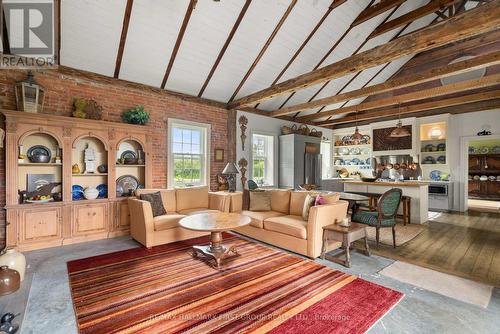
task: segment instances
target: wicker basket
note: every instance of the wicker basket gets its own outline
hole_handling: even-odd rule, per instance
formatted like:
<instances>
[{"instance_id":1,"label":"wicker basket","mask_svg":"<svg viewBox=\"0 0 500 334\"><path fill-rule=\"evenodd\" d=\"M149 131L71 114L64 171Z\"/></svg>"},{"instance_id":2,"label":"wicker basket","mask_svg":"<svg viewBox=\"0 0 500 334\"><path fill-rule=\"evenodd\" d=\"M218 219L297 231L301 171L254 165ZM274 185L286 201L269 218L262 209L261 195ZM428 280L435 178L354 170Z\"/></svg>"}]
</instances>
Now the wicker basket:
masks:
<instances>
[{"instance_id":1,"label":"wicker basket","mask_svg":"<svg viewBox=\"0 0 500 334\"><path fill-rule=\"evenodd\" d=\"M319 131L313 128L310 132L309 135L315 137L321 138L323 134L322 131Z\"/></svg>"},{"instance_id":2,"label":"wicker basket","mask_svg":"<svg viewBox=\"0 0 500 334\"><path fill-rule=\"evenodd\" d=\"M310 131L309 127L307 125L301 124L296 133L299 134L307 136L309 135Z\"/></svg>"},{"instance_id":3,"label":"wicker basket","mask_svg":"<svg viewBox=\"0 0 500 334\"><path fill-rule=\"evenodd\" d=\"M292 126L293 127L286 126L286 125L281 127L281 131L283 135L292 134L292 133L296 133L297 129L297 127L294 123Z\"/></svg>"}]
</instances>

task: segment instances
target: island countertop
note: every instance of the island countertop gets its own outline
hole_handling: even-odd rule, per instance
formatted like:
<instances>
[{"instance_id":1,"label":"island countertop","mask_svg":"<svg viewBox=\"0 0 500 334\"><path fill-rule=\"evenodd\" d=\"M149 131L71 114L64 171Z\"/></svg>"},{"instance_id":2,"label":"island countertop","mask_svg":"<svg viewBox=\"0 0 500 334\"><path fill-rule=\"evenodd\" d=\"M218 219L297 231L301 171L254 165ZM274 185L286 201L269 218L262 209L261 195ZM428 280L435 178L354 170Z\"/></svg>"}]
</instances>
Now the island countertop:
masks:
<instances>
[{"instance_id":1,"label":"island countertop","mask_svg":"<svg viewBox=\"0 0 500 334\"><path fill-rule=\"evenodd\" d=\"M359 180L360 181L354 180L347 180L341 182L346 183L364 185L385 186L411 187L421 187L428 186L430 182L424 181L405 181L403 182L399 181L389 182L381 181L367 182Z\"/></svg>"}]
</instances>

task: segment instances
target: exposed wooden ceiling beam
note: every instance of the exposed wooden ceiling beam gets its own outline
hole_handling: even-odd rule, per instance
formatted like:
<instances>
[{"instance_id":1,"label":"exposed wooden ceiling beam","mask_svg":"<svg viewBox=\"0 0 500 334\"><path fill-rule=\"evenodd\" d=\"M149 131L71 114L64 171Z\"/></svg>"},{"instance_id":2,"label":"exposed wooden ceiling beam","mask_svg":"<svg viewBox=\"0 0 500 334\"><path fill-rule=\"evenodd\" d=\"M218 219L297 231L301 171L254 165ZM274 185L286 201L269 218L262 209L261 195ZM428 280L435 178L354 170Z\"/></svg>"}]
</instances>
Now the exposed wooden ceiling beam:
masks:
<instances>
[{"instance_id":1,"label":"exposed wooden ceiling beam","mask_svg":"<svg viewBox=\"0 0 500 334\"><path fill-rule=\"evenodd\" d=\"M359 98L382 93L431 81L445 77L489 66L500 64L500 51L494 53L478 56L474 58L447 65L444 67L435 68L422 72L405 76L401 78L397 78L391 79L382 83L366 87L329 97L306 103L300 104L272 112L271 116L275 117L285 115L299 111L316 108L324 105L328 105Z\"/></svg>"},{"instance_id":2,"label":"exposed wooden ceiling beam","mask_svg":"<svg viewBox=\"0 0 500 334\"><path fill-rule=\"evenodd\" d=\"M127 0L124 16L121 35L119 46L116 59L114 75L114 78L118 78L119 76L122 60L125 45L127 36L130 19L132 9L133 5L133 0Z\"/></svg>"},{"instance_id":3,"label":"exposed wooden ceiling beam","mask_svg":"<svg viewBox=\"0 0 500 334\"><path fill-rule=\"evenodd\" d=\"M292 0L287 9L282 16L280 20L271 34L265 43L254 61L248 70L232 95L229 102L233 101L236 96L256 66L270 45L280 29L286 20L296 4L298 0Z\"/></svg>"},{"instance_id":4,"label":"exposed wooden ceiling beam","mask_svg":"<svg viewBox=\"0 0 500 334\"><path fill-rule=\"evenodd\" d=\"M4 9L3 8L3 0L0 4L1 14L1 21L2 37L3 53L6 54L11 54L10 45L9 39L7 26Z\"/></svg>"},{"instance_id":5,"label":"exposed wooden ceiling beam","mask_svg":"<svg viewBox=\"0 0 500 334\"><path fill-rule=\"evenodd\" d=\"M173 67L174 62L182 41L185 32L191 16L197 1L198 0L190 0L180 29L173 49L170 57L168 65L161 84L161 89L165 88L167 82L171 71Z\"/></svg>"},{"instance_id":6,"label":"exposed wooden ceiling beam","mask_svg":"<svg viewBox=\"0 0 500 334\"><path fill-rule=\"evenodd\" d=\"M435 25L422 30L416 33L411 33L395 40L318 69L283 82L234 101L227 106L230 108L237 108L278 96L300 89L349 74L358 72L365 69L377 66L402 57L437 48L444 45L500 28L500 0L495 0L489 3L440 22Z\"/></svg>"},{"instance_id":7,"label":"exposed wooden ceiling beam","mask_svg":"<svg viewBox=\"0 0 500 334\"><path fill-rule=\"evenodd\" d=\"M308 102L310 102L314 100L320 93L320 92L332 81L328 80L309 98ZM356 73L353 77L351 77L348 81L337 93L338 94L340 93L349 85L363 72L361 71ZM397 10L400 6L398 5L389 13L379 25L381 25L385 23ZM370 39L366 38L365 39L351 55L351 56L358 53L366 44L369 40ZM402 31L401 31L390 40L392 40L398 37ZM296 118L300 112L297 112L294 116L293 118ZM325 106L323 106L318 112L322 111ZM279 109L283 109L281 108L285 105L281 105Z\"/></svg>"},{"instance_id":8,"label":"exposed wooden ceiling beam","mask_svg":"<svg viewBox=\"0 0 500 334\"><path fill-rule=\"evenodd\" d=\"M215 72L227 49L243 18L247 10L250 5L252 0L246 0L239 14L237 19L230 32L223 46L218 55L216 60L211 69L203 85L198 94L198 97L202 97L202 96L212 77Z\"/></svg>"},{"instance_id":9,"label":"exposed wooden ceiling beam","mask_svg":"<svg viewBox=\"0 0 500 334\"><path fill-rule=\"evenodd\" d=\"M495 74L485 77L459 82L437 87L404 94L384 98L362 103L355 105L303 116L296 119L296 121L301 122L309 121L324 117L350 113L379 108L408 102L412 102L429 98L438 97L460 92L464 92L475 89L494 86L500 84L500 74Z\"/></svg>"},{"instance_id":10,"label":"exposed wooden ceiling beam","mask_svg":"<svg viewBox=\"0 0 500 334\"><path fill-rule=\"evenodd\" d=\"M486 92L467 95L452 98L444 99L437 101L428 102L395 108L387 109L373 112L369 112L355 116L350 116L323 122L314 123L318 126L325 126L352 122L373 119L394 115L394 116L430 110L476 102L498 99L500 95L500 90L495 90Z\"/></svg>"},{"instance_id":11,"label":"exposed wooden ceiling beam","mask_svg":"<svg viewBox=\"0 0 500 334\"><path fill-rule=\"evenodd\" d=\"M55 19L54 26L56 31L55 32L55 41L56 45L55 52L56 63L59 65L61 64L60 60L61 40L61 0L54 0L54 21Z\"/></svg>"},{"instance_id":12,"label":"exposed wooden ceiling beam","mask_svg":"<svg viewBox=\"0 0 500 334\"><path fill-rule=\"evenodd\" d=\"M383 0L371 7L367 8L357 17L353 23L353 26L356 26L390 9L402 4L407 0Z\"/></svg>"},{"instance_id":13,"label":"exposed wooden ceiling beam","mask_svg":"<svg viewBox=\"0 0 500 334\"><path fill-rule=\"evenodd\" d=\"M344 39L350 32L354 27L352 24L344 32L336 41L332 46L320 60L312 70L314 71L315 70L319 68L323 63L331 54ZM279 107L279 109L283 108L288 102L295 94L297 92L292 92L284 101ZM368 8L373 4L375 0L371 0L369 4L368 4L366 8ZM276 83L274 81L273 85ZM321 90L323 87L319 89Z\"/></svg>"},{"instance_id":14,"label":"exposed wooden ceiling beam","mask_svg":"<svg viewBox=\"0 0 500 334\"><path fill-rule=\"evenodd\" d=\"M489 100L476 102L454 106L440 108L424 111L417 111L419 112L405 114L405 117L423 117L436 115L443 114L457 114L475 112L500 108L500 97L499 99ZM351 127L356 123L358 126L367 125L374 121L368 120L363 121L354 121L351 123L346 123L338 124L331 128L336 129ZM399 117L396 115L392 115L381 118L377 118L377 121L388 121L397 119Z\"/></svg>"},{"instance_id":15,"label":"exposed wooden ceiling beam","mask_svg":"<svg viewBox=\"0 0 500 334\"><path fill-rule=\"evenodd\" d=\"M310 33L285 66L279 74L273 81L271 84L271 86L277 83L286 71L301 52L319 28L334 9L343 4L347 0L334 0L330 5L325 13Z\"/></svg>"},{"instance_id":16,"label":"exposed wooden ceiling beam","mask_svg":"<svg viewBox=\"0 0 500 334\"><path fill-rule=\"evenodd\" d=\"M433 0L426 5L409 12L399 17L381 25L374 30L369 36L368 39L371 39L375 37L414 21L422 17L432 14L442 9L453 5L463 0Z\"/></svg>"}]
</instances>

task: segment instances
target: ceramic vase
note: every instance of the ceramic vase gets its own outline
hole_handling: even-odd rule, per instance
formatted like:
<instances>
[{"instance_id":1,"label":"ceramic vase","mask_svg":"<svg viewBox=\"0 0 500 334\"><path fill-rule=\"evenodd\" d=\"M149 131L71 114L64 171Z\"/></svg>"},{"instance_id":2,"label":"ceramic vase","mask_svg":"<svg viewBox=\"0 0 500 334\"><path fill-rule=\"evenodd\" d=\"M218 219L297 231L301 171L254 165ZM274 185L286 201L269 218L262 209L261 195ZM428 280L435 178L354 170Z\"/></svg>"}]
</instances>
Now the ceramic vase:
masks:
<instances>
[{"instance_id":1,"label":"ceramic vase","mask_svg":"<svg viewBox=\"0 0 500 334\"><path fill-rule=\"evenodd\" d=\"M0 296L6 295L14 292L18 290L20 286L20 276L18 271L11 269L6 266L0 266Z\"/></svg>"},{"instance_id":2,"label":"ceramic vase","mask_svg":"<svg viewBox=\"0 0 500 334\"><path fill-rule=\"evenodd\" d=\"M26 267L26 260L24 255L14 249L7 249L4 254L0 255L0 266L7 266L11 269L18 271L22 282L24 279Z\"/></svg>"}]
</instances>

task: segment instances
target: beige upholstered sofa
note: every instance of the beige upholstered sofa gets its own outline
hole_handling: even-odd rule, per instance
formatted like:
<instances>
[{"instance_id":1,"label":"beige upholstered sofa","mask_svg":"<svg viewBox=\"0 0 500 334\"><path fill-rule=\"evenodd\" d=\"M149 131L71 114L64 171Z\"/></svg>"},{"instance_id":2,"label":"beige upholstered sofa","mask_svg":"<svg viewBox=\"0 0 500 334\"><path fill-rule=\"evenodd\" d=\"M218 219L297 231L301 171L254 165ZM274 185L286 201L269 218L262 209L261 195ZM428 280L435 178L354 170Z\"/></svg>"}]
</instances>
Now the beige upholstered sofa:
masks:
<instances>
[{"instance_id":1,"label":"beige upholstered sofa","mask_svg":"<svg viewBox=\"0 0 500 334\"><path fill-rule=\"evenodd\" d=\"M131 220L131 234L134 239L147 247L151 247L176 241L188 239L208 234L206 233L191 231L183 228L178 224L180 219L186 216L198 213L219 211L228 212L230 205L230 198L226 195L222 193L212 193L208 191L208 187L191 187L193 188L165 189L145 189L137 190L137 198L129 198L128 201ZM153 217L151 205L148 201L140 200L139 198L141 194L157 192L161 193L163 205L168 214L160 216Z\"/></svg>"},{"instance_id":2,"label":"beige upholstered sofa","mask_svg":"<svg viewBox=\"0 0 500 334\"><path fill-rule=\"evenodd\" d=\"M255 239L301 254L311 258L316 258L321 254L322 242L322 227L342 220L347 214L348 202L339 200L339 194L335 193L323 194L329 204L314 206L310 208L308 221L303 220L302 213L306 196L309 192L301 191L279 190L267 190L272 192L271 197L271 211L255 211L243 210L242 214L249 216L251 219L251 224L237 229L237 232ZM329 250L337 248L342 245L338 242L332 241L328 246Z\"/></svg>"}]
</instances>

